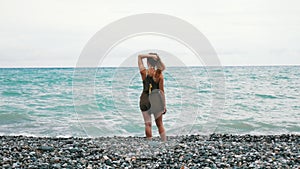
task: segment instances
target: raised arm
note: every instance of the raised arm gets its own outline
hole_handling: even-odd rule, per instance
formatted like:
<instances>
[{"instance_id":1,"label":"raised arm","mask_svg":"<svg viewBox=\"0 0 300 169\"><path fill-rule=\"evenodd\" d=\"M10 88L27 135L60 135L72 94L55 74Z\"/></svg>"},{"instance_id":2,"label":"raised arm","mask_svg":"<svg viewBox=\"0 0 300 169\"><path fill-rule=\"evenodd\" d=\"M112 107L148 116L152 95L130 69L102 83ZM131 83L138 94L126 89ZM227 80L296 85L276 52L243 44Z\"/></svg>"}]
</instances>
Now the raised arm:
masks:
<instances>
[{"instance_id":1,"label":"raised arm","mask_svg":"<svg viewBox=\"0 0 300 169\"><path fill-rule=\"evenodd\" d=\"M159 56L158 59L159 64L160 62L160 67L161 71L164 71L165 69L166 68L164 64L160 58Z\"/></svg>"},{"instance_id":2,"label":"raised arm","mask_svg":"<svg viewBox=\"0 0 300 169\"><path fill-rule=\"evenodd\" d=\"M148 54L141 54L139 55L138 56L138 62L139 70L141 71L145 69L145 67L143 63L142 59L146 58L150 58L151 57L155 59L157 59L157 56L156 55Z\"/></svg>"}]
</instances>

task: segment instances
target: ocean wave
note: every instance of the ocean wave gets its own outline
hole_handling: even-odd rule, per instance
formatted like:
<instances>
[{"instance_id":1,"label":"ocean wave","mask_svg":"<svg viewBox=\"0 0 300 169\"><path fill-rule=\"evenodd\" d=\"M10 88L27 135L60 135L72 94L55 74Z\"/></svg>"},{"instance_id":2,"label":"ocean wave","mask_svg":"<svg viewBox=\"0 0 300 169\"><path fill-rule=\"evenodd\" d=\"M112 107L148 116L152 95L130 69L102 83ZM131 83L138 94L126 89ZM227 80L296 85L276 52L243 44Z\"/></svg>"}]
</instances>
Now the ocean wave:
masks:
<instances>
[{"instance_id":1,"label":"ocean wave","mask_svg":"<svg viewBox=\"0 0 300 169\"><path fill-rule=\"evenodd\" d=\"M276 99L279 97L273 96L275 95L263 94L255 94L255 96L265 99Z\"/></svg>"}]
</instances>

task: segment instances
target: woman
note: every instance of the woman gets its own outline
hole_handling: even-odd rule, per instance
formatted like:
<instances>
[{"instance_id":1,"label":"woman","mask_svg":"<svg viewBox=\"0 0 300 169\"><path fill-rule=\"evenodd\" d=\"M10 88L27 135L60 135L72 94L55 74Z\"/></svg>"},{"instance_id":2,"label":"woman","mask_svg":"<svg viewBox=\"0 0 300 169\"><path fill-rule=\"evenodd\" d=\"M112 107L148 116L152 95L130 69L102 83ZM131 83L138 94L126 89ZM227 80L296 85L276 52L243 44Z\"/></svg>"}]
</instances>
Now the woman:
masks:
<instances>
[{"instance_id":1,"label":"woman","mask_svg":"<svg viewBox=\"0 0 300 169\"><path fill-rule=\"evenodd\" d=\"M162 119L162 115L166 113L166 108L164 90L164 80L162 72L165 68L165 66L159 57L156 53L151 53L147 54L142 54L138 56L138 64L142 80L143 80L143 91L140 97L140 109L142 112L145 124L145 132L147 139L152 139L152 131L151 116L151 112L149 112L149 110L151 106L149 100L149 93L150 91L155 89L159 89L162 95L164 104L164 112L156 113L154 114L156 126L157 126L162 141L166 141L166 135ZM143 61L144 58L147 58L148 71L144 66Z\"/></svg>"}]
</instances>

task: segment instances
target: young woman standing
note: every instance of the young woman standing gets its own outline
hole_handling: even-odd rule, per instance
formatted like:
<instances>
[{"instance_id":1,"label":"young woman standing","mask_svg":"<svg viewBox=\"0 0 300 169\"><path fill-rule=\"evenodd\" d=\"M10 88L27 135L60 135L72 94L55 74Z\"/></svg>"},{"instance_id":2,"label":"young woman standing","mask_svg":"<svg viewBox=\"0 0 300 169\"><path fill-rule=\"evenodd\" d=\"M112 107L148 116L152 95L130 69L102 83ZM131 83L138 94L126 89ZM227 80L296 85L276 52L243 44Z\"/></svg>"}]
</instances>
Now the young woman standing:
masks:
<instances>
[{"instance_id":1,"label":"young woman standing","mask_svg":"<svg viewBox=\"0 0 300 169\"><path fill-rule=\"evenodd\" d=\"M149 99L149 94L152 90L157 89L159 89L163 99L164 105L164 112L154 113L155 121L157 127L162 141L166 141L166 135L163 123L163 116L166 112L166 105L164 91L164 78L162 73L165 69L165 66L159 57L158 54L154 53L150 53L148 54L140 54L138 57L138 64L141 76L143 83L143 91L140 97L140 109L142 112L145 124L145 132L147 139L151 139L152 137L152 131L151 114L153 114L149 111L151 106ZM147 63L148 69L146 69L143 63L143 58L147 58Z\"/></svg>"}]
</instances>

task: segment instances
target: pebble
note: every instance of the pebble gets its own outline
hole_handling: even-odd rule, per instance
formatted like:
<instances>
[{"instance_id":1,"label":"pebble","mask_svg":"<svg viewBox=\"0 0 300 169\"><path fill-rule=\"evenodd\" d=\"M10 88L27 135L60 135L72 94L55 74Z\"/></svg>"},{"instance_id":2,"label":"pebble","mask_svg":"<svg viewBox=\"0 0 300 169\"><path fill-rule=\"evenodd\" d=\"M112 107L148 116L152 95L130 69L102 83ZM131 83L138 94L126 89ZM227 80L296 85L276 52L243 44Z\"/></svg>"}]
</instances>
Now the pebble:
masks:
<instances>
[{"instance_id":1,"label":"pebble","mask_svg":"<svg viewBox=\"0 0 300 169\"><path fill-rule=\"evenodd\" d=\"M218 134L212 134L208 136L201 135L183 136L173 136L168 138L169 142L165 143L160 143L158 137L154 137L152 141L150 142L140 137L113 137L85 138L50 138L34 137L16 136L4 136L0 136L1 145L0 164L3 168L102 168L203 168L207 169L212 168L300 168L300 156L299 151L300 136L287 134L283 135L240 135Z\"/></svg>"},{"instance_id":2,"label":"pebble","mask_svg":"<svg viewBox=\"0 0 300 169\"><path fill-rule=\"evenodd\" d=\"M127 157L126 156L125 161L126 161L130 162L131 160L131 158Z\"/></svg>"},{"instance_id":3,"label":"pebble","mask_svg":"<svg viewBox=\"0 0 300 169\"><path fill-rule=\"evenodd\" d=\"M105 155L103 156L104 160L108 160L109 158L109 157Z\"/></svg>"},{"instance_id":4,"label":"pebble","mask_svg":"<svg viewBox=\"0 0 300 169\"><path fill-rule=\"evenodd\" d=\"M37 150L46 151L54 151L54 148L50 146L40 146L42 147L38 147Z\"/></svg>"}]
</instances>

